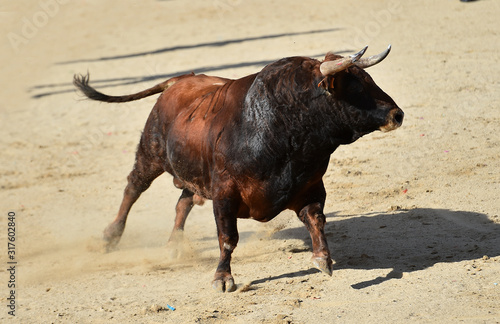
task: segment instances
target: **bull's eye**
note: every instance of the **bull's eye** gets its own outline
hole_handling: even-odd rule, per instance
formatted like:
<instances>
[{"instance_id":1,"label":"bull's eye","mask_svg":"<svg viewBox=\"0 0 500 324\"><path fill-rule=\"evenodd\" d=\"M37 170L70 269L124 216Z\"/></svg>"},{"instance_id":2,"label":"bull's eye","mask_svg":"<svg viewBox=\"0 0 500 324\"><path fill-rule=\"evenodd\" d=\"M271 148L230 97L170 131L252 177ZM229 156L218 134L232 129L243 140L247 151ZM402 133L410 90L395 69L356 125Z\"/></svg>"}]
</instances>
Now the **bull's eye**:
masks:
<instances>
[{"instance_id":1,"label":"bull's eye","mask_svg":"<svg viewBox=\"0 0 500 324\"><path fill-rule=\"evenodd\" d=\"M363 92L363 86L360 81L354 78L349 78L346 85L346 91L351 94L358 94L362 92Z\"/></svg>"}]
</instances>

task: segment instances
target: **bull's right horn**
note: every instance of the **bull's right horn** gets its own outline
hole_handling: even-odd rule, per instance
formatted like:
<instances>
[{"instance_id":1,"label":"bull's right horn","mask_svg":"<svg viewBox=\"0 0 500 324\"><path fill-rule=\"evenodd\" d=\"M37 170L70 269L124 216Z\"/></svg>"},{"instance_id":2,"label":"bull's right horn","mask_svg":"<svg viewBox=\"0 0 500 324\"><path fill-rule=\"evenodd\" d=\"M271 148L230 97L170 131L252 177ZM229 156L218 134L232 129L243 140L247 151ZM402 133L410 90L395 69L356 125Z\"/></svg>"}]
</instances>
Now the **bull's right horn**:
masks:
<instances>
[{"instance_id":1,"label":"bull's right horn","mask_svg":"<svg viewBox=\"0 0 500 324\"><path fill-rule=\"evenodd\" d=\"M355 54L349 56L332 61L328 61L321 63L320 68L320 72L325 76L332 75L336 73L346 69L350 66L354 64L362 57L366 50L368 46L365 46L362 50Z\"/></svg>"},{"instance_id":2,"label":"bull's right horn","mask_svg":"<svg viewBox=\"0 0 500 324\"><path fill-rule=\"evenodd\" d=\"M387 49L383 52L379 54L371 56L367 58L360 59L360 60L354 63L357 66L364 69L379 63L380 62L386 58L389 53L391 49L391 45L389 45Z\"/></svg>"}]
</instances>

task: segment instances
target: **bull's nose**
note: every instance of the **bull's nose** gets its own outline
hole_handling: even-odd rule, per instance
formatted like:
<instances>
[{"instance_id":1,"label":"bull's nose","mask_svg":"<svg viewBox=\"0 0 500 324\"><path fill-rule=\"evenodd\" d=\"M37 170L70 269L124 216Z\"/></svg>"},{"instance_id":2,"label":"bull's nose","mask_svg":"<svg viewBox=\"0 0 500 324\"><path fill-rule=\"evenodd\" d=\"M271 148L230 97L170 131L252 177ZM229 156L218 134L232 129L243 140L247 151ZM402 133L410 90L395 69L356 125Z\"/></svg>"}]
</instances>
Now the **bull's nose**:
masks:
<instances>
[{"instance_id":1,"label":"bull's nose","mask_svg":"<svg viewBox=\"0 0 500 324\"><path fill-rule=\"evenodd\" d=\"M386 132L391 131L401 126L404 118L404 112L399 108L397 108L390 111L387 117L386 124L380 127L380 131Z\"/></svg>"},{"instance_id":2,"label":"bull's nose","mask_svg":"<svg viewBox=\"0 0 500 324\"><path fill-rule=\"evenodd\" d=\"M396 125L397 123L398 127L402 125L404 117L404 112L400 109L398 107L398 109L394 114L393 118Z\"/></svg>"}]
</instances>

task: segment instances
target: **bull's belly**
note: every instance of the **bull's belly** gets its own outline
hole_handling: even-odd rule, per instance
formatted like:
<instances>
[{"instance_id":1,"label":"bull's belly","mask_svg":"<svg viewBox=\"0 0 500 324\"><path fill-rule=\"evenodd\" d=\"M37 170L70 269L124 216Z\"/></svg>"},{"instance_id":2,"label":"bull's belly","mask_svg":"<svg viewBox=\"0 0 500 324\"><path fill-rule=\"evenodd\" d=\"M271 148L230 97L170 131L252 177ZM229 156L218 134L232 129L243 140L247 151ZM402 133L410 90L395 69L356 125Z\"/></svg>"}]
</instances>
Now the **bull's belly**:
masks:
<instances>
[{"instance_id":1,"label":"bull's belly","mask_svg":"<svg viewBox=\"0 0 500 324\"><path fill-rule=\"evenodd\" d=\"M240 207L237 213L237 218L248 218L263 222L270 221L286 208L289 198L289 194L279 193L275 192L271 194L263 192L261 188L265 187L265 184L251 185L247 184L243 187L237 187L234 192L227 193L227 196L218 197L214 197L214 192L219 192L224 189L227 184L216 180L212 184L212 179L208 171L202 172L204 168L189 162L170 165L168 165L169 173L173 175L176 180L176 187L183 189L187 189L196 194L206 199L218 199L233 198L239 200Z\"/></svg>"},{"instance_id":2,"label":"bull's belly","mask_svg":"<svg viewBox=\"0 0 500 324\"><path fill-rule=\"evenodd\" d=\"M280 214L280 212L284 210L284 209L279 210L275 210L271 208L261 208L259 207L255 208L255 207L250 209L248 213L248 217L242 217L243 215L237 217L242 218L248 218L261 222L266 222L270 221Z\"/></svg>"},{"instance_id":3,"label":"bull's belly","mask_svg":"<svg viewBox=\"0 0 500 324\"><path fill-rule=\"evenodd\" d=\"M241 209L238 218L250 218L262 222L266 222L271 220L286 209L288 203L292 196L291 192L285 191L278 191L272 190L267 182L254 185L249 185L239 189L241 197L241 204L246 207L242 210Z\"/></svg>"}]
</instances>

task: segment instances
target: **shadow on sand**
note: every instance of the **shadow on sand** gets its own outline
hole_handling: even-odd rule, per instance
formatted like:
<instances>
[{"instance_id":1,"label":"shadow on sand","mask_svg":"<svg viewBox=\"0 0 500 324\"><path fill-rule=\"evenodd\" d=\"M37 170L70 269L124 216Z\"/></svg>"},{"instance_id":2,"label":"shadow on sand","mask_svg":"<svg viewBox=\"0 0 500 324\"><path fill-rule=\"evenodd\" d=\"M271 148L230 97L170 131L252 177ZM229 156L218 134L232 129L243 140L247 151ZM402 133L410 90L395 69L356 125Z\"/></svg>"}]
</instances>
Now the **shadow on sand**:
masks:
<instances>
[{"instance_id":1,"label":"shadow on sand","mask_svg":"<svg viewBox=\"0 0 500 324\"><path fill-rule=\"evenodd\" d=\"M213 73L221 70L242 68L250 66L263 67L268 64L273 62L276 60L262 60L258 61L253 61L230 64L226 64L215 66L211 66L199 67L188 70L178 71L173 73L157 74L142 76L119 78L91 79L89 83L99 89L127 85L131 85L146 82L150 82L150 84L145 84L144 89L151 87L157 83L171 78L177 76L187 74L194 72L197 74L209 73ZM43 91L35 94L31 97L37 99L53 95L76 92L71 79L67 82L38 85L29 89L29 92ZM138 91L136 89L130 93ZM255 72L258 72L257 68Z\"/></svg>"},{"instance_id":2,"label":"shadow on sand","mask_svg":"<svg viewBox=\"0 0 500 324\"><path fill-rule=\"evenodd\" d=\"M89 59L78 59L55 63L56 65L89 63L94 62L101 62L105 63L112 60L125 59L139 57L149 55L164 54L169 52L201 48L206 47L220 47L228 45L254 41L315 34L337 32L340 28L331 28L327 29L312 30L297 32L274 34L209 42L186 45L167 47L149 51L141 51L133 53ZM162 81L173 77L194 72L198 74L208 73L213 74L218 71L228 69L234 69L252 66L256 67L255 73L266 65L275 61L281 57L264 60L260 60L208 66L194 66L190 69L177 71L168 73L144 75L121 78L114 77L102 79L92 79L91 84L100 88L114 87L119 86L136 84L144 82L151 82L143 87L148 88L160 80ZM28 89L28 92L34 93L31 97L37 99L48 96L76 92L71 80L64 80L64 82L37 85ZM353 52L349 49L335 52L338 54L343 54ZM314 55L310 57L323 57L327 52ZM200 62L198 58L192 58L195 64Z\"/></svg>"},{"instance_id":3,"label":"shadow on sand","mask_svg":"<svg viewBox=\"0 0 500 324\"><path fill-rule=\"evenodd\" d=\"M89 62L107 61L111 60L132 58L149 55L153 55L165 53L173 51L193 49L208 47L219 47L253 41L274 39L278 38L287 37L307 35L322 33L328 33L340 30L339 28L328 28L330 29L311 30L307 31L284 33L266 35L251 37L233 39L187 45L182 45L167 47L149 51L143 51L134 53L111 56L104 56L99 58L89 59L79 59L55 63L58 65Z\"/></svg>"},{"instance_id":4,"label":"shadow on sand","mask_svg":"<svg viewBox=\"0 0 500 324\"><path fill-rule=\"evenodd\" d=\"M332 214L327 215L328 220L325 230L334 262L334 270L347 269L392 269L388 275L352 285L354 289L363 289L389 280L402 278L404 272L423 270L438 263L450 263L478 259L484 256L495 257L500 255L500 224L493 223L485 214L463 211L419 208L400 212L373 214L365 216L341 218ZM275 234L273 239L299 238L311 247L311 242L306 230L300 227L283 230ZM255 284L278 279L305 276L319 271L314 269L299 271L254 281Z\"/></svg>"},{"instance_id":5,"label":"shadow on sand","mask_svg":"<svg viewBox=\"0 0 500 324\"><path fill-rule=\"evenodd\" d=\"M157 74L136 76L120 78L91 79L91 84L99 89L149 82L151 84L145 84L144 89L148 88L160 82L176 76L192 73L201 74L207 73L215 76L215 72L228 69L235 69L254 66L256 68L254 72L257 73L265 66L281 58L276 58L274 59L266 60L250 61L231 64L225 64L214 66L197 67L192 69L179 71L171 73ZM39 92L32 95L32 98L37 99L49 96L67 93L71 93L76 91L71 79L66 82L45 84L34 86L28 89L28 92ZM321 53L310 57L321 57L326 53ZM341 51L336 54L343 54L351 51ZM246 76L242 74L241 77Z\"/></svg>"}]
</instances>

